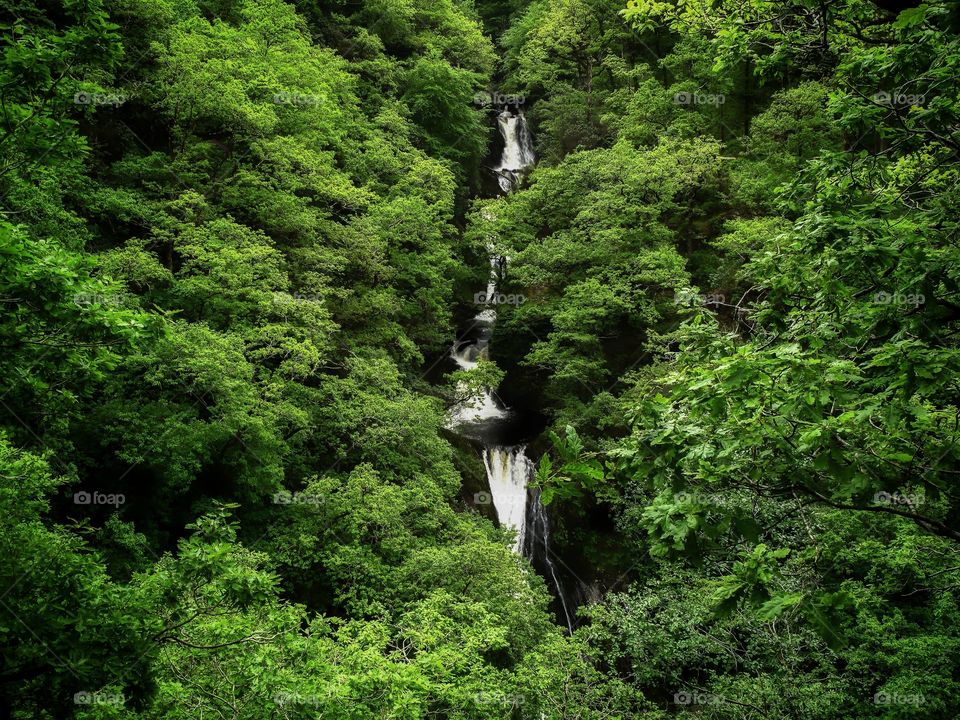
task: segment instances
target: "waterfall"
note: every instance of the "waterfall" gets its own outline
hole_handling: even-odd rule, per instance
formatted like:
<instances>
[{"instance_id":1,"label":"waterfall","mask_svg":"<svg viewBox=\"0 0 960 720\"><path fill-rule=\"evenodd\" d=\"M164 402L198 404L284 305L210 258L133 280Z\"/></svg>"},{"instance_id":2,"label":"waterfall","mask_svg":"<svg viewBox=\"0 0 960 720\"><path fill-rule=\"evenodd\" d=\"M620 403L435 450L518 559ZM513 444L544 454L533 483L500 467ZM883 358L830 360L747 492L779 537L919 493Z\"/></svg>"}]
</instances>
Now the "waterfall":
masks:
<instances>
[{"instance_id":1,"label":"waterfall","mask_svg":"<svg viewBox=\"0 0 960 720\"><path fill-rule=\"evenodd\" d=\"M564 589L551 556L549 519L544 506L540 500L540 490L528 490L529 481L535 476L536 466L526 455L526 446L514 447L486 447L483 454L490 490L490 495L500 524L517 532L512 550L535 563L540 570L544 571L555 590L568 629L572 634L574 627L573 620Z\"/></svg>"},{"instance_id":2,"label":"waterfall","mask_svg":"<svg viewBox=\"0 0 960 720\"><path fill-rule=\"evenodd\" d=\"M504 143L504 147L499 164L494 170L497 174L500 187L503 193L509 193L514 189L527 168L535 162L531 135L522 111L506 108L496 117ZM475 427L505 419L509 416L509 411L497 398L494 389L486 388L480 396L469 399L452 410L448 423L451 429L463 431L471 426ZM474 317L474 325L480 329L479 336L475 342L469 341L455 344L451 350L451 357L460 369L467 370L475 368L478 360L487 357L489 342L496 319L495 305L491 303ZM489 249L490 273L488 277L485 297L488 303L496 295L500 273L506 264L506 258L498 254L492 245ZM462 383L458 388L458 394L466 393L466 388ZM488 209L484 219L493 219Z\"/></svg>"},{"instance_id":3,"label":"waterfall","mask_svg":"<svg viewBox=\"0 0 960 720\"><path fill-rule=\"evenodd\" d=\"M525 445L514 448L488 447L484 451L484 458L492 500L500 523L515 530L517 534L514 544L514 552L523 553L526 530L528 501L528 483L536 469L525 453ZM522 111L504 108L497 117L498 126L504 142L504 146L499 164L494 170L497 174L500 188L503 193L510 193L517 185L524 171L535 162L531 136ZM490 248L491 271L487 291L489 298L496 293L500 269L506 266L506 258L498 255L495 248ZM491 330L496 317L495 310L489 309Z\"/></svg>"},{"instance_id":4,"label":"waterfall","mask_svg":"<svg viewBox=\"0 0 960 720\"><path fill-rule=\"evenodd\" d=\"M534 464L525 456L525 445L514 448L488 447L484 449L483 459L487 472L491 498L501 525L515 530L517 534L513 547L515 552L521 553L524 548L527 508L527 486L529 478L534 471Z\"/></svg>"},{"instance_id":5,"label":"waterfall","mask_svg":"<svg viewBox=\"0 0 960 720\"><path fill-rule=\"evenodd\" d=\"M519 110L513 112L509 109L504 109L497 118L500 132L504 142L504 147L500 162L494 169L498 176L498 182L501 189L504 193L509 193L516 187L522 177L525 170L535 162L531 135L528 128L524 114Z\"/></svg>"},{"instance_id":6,"label":"waterfall","mask_svg":"<svg viewBox=\"0 0 960 720\"><path fill-rule=\"evenodd\" d=\"M508 423L512 412L497 398L494 388L486 388L477 396L451 410L448 427L482 444L482 456L488 480L489 497L484 500L492 502L500 525L516 532L512 551L529 559L554 587L568 628L573 632L573 619L549 547L549 521L538 490L531 491L529 484L536 471L534 463L527 457L525 444L506 444L490 438L498 435L492 430ZM506 107L498 114L497 121L504 145L499 163L494 169L501 192L506 195L516 188L527 170L535 161L532 138L522 111ZM497 317L495 306L488 299L494 297L507 261L492 244L489 249L490 269L484 307L474 318L473 326L480 329L475 339L455 343L449 354L459 369L468 371L474 369L480 360L488 357L490 340ZM493 211L488 207L482 215L484 220L494 220ZM467 394L466 384L460 383L458 395Z\"/></svg>"},{"instance_id":7,"label":"waterfall","mask_svg":"<svg viewBox=\"0 0 960 720\"><path fill-rule=\"evenodd\" d=\"M476 426L506 418L510 413L496 398L494 388L485 388L479 396L468 399L451 411L447 426L453 429L463 429L468 426ZM492 307L481 311L474 317L474 324L479 330L477 340L455 343L451 350L451 357L461 370L473 370L477 365L479 360L488 358L488 347L496 317L496 311ZM486 298L495 296L498 277L499 259L495 254L490 254L491 269L486 292ZM467 395L467 388L463 382L457 386L458 395Z\"/></svg>"}]
</instances>

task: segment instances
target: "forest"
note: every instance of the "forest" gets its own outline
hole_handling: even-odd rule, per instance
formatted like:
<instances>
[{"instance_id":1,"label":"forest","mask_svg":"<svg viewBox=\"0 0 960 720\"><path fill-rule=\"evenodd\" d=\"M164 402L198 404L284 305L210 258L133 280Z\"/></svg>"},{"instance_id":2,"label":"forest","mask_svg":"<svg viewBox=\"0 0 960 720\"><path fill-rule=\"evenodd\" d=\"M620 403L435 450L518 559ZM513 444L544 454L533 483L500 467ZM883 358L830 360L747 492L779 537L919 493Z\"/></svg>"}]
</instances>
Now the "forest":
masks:
<instances>
[{"instance_id":1,"label":"forest","mask_svg":"<svg viewBox=\"0 0 960 720\"><path fill-rule=\"evenodd\" d=\"M858 720L955 719L960 698L960 2L950 0L0 0L0 720Z\"/></svg>"}]
</instances>

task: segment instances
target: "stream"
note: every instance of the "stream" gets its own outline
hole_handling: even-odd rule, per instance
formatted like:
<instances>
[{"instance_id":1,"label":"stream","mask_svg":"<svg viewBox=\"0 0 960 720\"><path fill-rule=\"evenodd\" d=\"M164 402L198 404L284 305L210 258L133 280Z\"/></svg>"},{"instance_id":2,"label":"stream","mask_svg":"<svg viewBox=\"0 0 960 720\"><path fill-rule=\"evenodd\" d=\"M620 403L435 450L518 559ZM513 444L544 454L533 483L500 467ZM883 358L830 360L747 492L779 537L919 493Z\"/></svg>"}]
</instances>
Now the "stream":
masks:
<instances>
[{"instance_id":1,"label":"stream","mask_svg":"<svg viewBox=\"0 0 960 720\"><path fill-rule=\"evenodd\" d=\"M451 410L449 426L453 431L470 440L477 446L485 466L491 502L500 525L516 531L513 551L525 557L544 575L559 601L559 614L572 634L574 623L550 549L550 525L546 509L540 501L540 491L529 486L536 473L536 464L526 455L530 424L521 412L506 406L493 388L485 388L481 393ZM536 160L531 135L523 111L518 107L503 106L495 118L504 145L499 161L492 169L501 195L509 194L517 187ZM490 273L481 309L473 319L471 330L475 330L474 337L455 343L449 354L459 369L469 371L477 367L479 361L490 357L490 342L494 333L497 315L498 286L508 272L509 258L500 254L492 244L489 248Z\"/></svg>"}]
</instances>

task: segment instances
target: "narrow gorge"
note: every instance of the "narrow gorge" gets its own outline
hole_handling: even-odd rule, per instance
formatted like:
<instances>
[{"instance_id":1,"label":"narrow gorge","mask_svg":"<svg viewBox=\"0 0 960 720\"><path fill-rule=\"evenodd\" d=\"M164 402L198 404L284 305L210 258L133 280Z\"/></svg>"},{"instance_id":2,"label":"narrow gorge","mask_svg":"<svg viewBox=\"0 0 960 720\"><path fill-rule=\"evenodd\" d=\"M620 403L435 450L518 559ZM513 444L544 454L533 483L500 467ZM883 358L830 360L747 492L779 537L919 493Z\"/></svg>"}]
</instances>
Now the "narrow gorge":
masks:
<instances>
[{"instance_id":1,"label":"narrow gorge","mask_svg":"<svg viewBox=\"0 0 960 720\"><path fill-rule=\"evenodd\" d=\"M471 440L479 450L486 471L488 493L478 493L476 500L492 503L499 524L516 532L513 550L530 560L533 565L544 570L562 610L562 618L572 634L574 626L573 615L555 566L556 559L550 545L549 514L540 499L540 489L530 486L536 475L536 465L526 454L532 428L520 412L505 405L494 388L484 387L480 393L466 399L451 409L449 426L455 432ZM477 303L481 307L462 336L469 338L455 342L450 355L457 367L467 371L475 369L481 359L491 359L491 344L495 335L497 307L509 298L498 290L509 269L509 257L503 254L495 237L488 248L490 275L485 289L474 296ZM521 107L505 105L496 109L495 120L503 144L499 160L492 169L501 193L508 194L518 187L536 160L532 137ZM488 210L481 214L481 221L492 219Z\"/></svg>"}]
</instances>

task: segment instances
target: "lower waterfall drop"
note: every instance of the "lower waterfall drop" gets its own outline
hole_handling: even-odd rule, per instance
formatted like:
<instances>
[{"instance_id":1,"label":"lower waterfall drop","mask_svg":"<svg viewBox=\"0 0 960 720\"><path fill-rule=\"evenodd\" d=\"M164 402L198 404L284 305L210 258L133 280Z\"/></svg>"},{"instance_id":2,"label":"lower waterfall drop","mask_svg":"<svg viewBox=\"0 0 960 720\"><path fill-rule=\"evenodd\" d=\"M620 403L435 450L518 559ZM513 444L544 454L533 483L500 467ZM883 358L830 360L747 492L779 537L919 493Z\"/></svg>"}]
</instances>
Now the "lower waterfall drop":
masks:
<instances>
[{"instance_id":1,"label":"lower waterfall drop","mask_svg":"<svg viewBox=\"0 0 960 720\"><path fill-rule=\"evenodd\" d=\"M491 500L496 510L499 523L516 531L517 535L513 547L514 553L523 554L527 513L527 483L534 470L534 464L525 456L525 445L515 448L486 447L483 454L490 490Z\"/></svg>"},{"instance_id":2,"label":"lower waterfall drop","mask_svg":"<svg viewBox=\"0 0 960 720\"><path fill-rule=\"evenodd\" d=\"M487 473L490 490L490 497L500 524L515 531L516 535L512 549L529 560L546 573L548 582L553 585L568 628L572 635L574 625L561 582L551 555L549 520L538 489L530 489L530 482L535 478L536 466L526 455L526 445L514 447L489 446L484 448L483 458Z\"/></svg>"}]
</instances>

